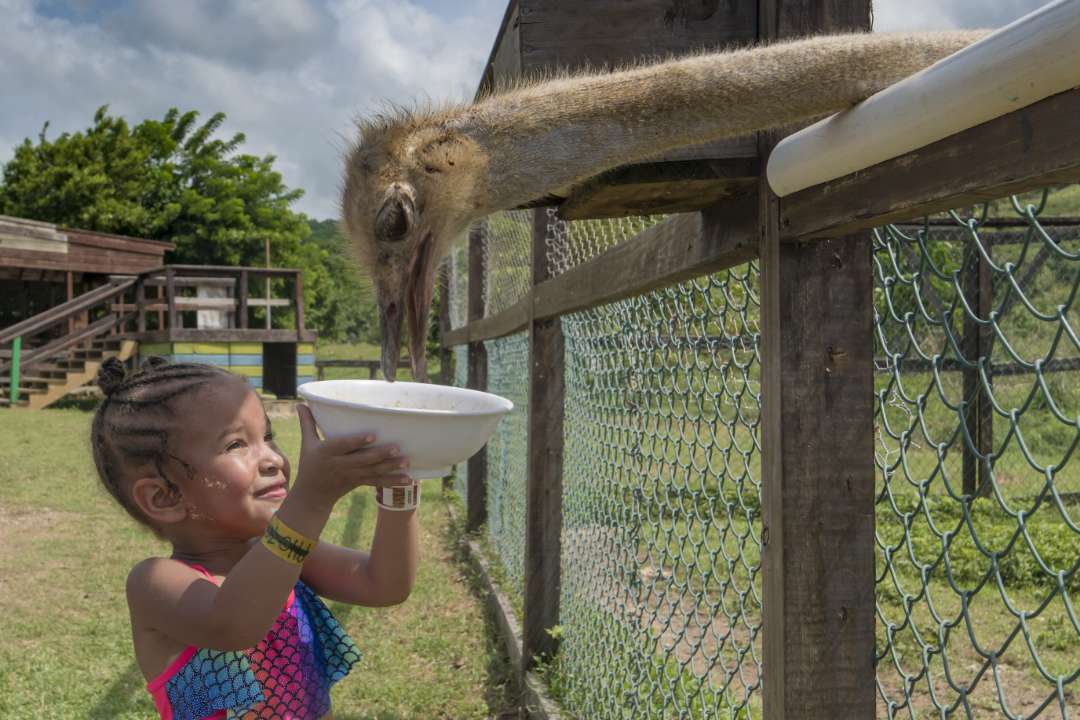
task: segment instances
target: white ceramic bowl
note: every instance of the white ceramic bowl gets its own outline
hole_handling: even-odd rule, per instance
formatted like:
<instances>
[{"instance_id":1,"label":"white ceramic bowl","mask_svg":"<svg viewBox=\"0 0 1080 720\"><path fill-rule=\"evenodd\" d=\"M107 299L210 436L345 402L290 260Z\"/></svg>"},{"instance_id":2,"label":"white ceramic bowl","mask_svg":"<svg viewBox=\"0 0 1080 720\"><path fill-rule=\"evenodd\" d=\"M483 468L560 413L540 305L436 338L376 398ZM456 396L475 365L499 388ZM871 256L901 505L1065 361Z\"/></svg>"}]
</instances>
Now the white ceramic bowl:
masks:
<instances>
[{"instance_id":1,"label":"white ceramic bowl","mask_svg":"<svg viewBox=\"0 0 1080 720\"><path fill-rule=\"evenodd\" d=\"M406 382L389 383L381 380L332 380L305 383L298 388L298 393L308 404L323 435L332 438L369 432L374 435L376 444L396 443L410 464L408 474L415 479L443 477L451 473L453 465L464 461L481 449L495 430L501 418L514 408L512 402L499 396L479 391L441 385Z\"/></svg>"}]
</instances>

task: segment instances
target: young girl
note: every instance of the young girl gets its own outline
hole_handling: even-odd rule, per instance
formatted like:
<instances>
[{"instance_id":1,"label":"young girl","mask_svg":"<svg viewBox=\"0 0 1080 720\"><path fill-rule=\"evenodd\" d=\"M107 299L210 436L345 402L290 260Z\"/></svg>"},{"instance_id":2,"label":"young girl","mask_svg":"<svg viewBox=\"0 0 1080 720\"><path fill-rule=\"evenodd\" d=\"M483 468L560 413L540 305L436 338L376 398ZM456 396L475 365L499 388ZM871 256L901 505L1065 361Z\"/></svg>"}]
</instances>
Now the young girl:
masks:
<instances>
[{"instance_id":1,"label":"young girl","mask_svg":"<svg viewBox=\"0 0 1080 720\"><path fill-rule=\"evenodd\" d=\"M162 719L238 718L313 720L330 717L329 687L347 674L362 655L318 596L358 605L387 606L405 601L411 591L417 564L415 504L401 512L381 504L370 554L318 541L335 502L360 485L410 487L415 498L416 484L403 474L408 465L393 446L375 446L370 434L321 442L308 407L298 407L302 436L298 476L290 486L290 463L277 447L260 400L243 379L208 365L166 363L154 358L139 371L128 375L119 361L106 361L97 379L106 397L94 417L91 440L101 482L129 514L172 544L171 557L144 559L128 575L127 591L136 657Z\"/></svg>"}]
</instances>

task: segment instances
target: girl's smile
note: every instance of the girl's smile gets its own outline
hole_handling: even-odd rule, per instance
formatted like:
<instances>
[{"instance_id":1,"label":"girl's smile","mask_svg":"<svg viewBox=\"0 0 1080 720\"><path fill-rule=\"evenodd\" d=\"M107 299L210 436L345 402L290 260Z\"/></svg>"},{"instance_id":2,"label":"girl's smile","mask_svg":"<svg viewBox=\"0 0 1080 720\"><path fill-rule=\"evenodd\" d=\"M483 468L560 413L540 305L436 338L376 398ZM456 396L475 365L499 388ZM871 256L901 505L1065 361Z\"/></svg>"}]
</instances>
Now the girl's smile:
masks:
<instances>
[{"instance_id":1,"label":"girl's smile","mask_svg":"<svg viewBox=\"0 0 1080 720\"><path fill-rule=\"evenodd\" d=\"M289 462L275 444L270 422L259 398L241 378L223 377L182 401L186 403L180 414L198 419L177 431L170 455L183 464L188 475L177 483L194 516L211 519L216 527L239 539L261 534L272 514L287 495L290 473Z\"/></svg>"}]
</instances>

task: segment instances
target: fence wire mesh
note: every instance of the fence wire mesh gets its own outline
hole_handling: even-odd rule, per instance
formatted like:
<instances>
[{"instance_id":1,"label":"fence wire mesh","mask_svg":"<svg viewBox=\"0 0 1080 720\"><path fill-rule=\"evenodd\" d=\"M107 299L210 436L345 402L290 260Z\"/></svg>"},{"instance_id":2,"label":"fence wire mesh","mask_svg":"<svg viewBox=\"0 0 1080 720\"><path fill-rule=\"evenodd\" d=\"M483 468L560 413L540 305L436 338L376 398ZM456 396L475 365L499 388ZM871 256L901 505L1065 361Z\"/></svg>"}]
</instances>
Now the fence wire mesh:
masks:
<instances>
[{"instance_id":1,"label":"fence wire mesh","mask_svg":"<svg viewBox=\"0 0 1080 720\"><path fill-rule=\"evenodd\" d=\"M1080 467L1073 455L1080 440L1080 317L1076 303L1080 272L1080 227L1040 220L1048 194L985 205L968 214L950 213L941 224L906 227L887 226L875 232L874 254L877 382L877 677L880 717L1077 717L1080 713L1080 629L1073 599L1080 585Z\"/></svg>"},{"instance_id":2,"label":"fence wire mesh","mask_svg":"<svg viewBox=\"0 0 1080 720\"><path fill-rule=\"evenodd\" d=\"M743 717L760 702L760 514L759 455L755 434L759 419L757 269L746 266L565 317L566 362L561 623L564 632L560 663L566 705L579 717ZM562 223L551 217L547 237L549 258L556 274L637 233L660 217Z\"/></svg>"},{"instance_id":3,"label":"fence wire mesh","mask_svg":"<svg viewBox=\"0 0 1080 720\"><path fill-rule=\"evenodd\" d=\"M488 534L492 547L497 552L516 606L520 609L524 588L525 528L527 460L528 376L529 350L528 334L520 334L484 342L488 360L488 391L509 399L515 407L503 420L487 445L487 500Z\"/></svg>"},{"instance_id":4,"label":"fence wire mesh","mask_svg":"<svg viewBox=\"0 0 1080 720\"><path fill-rule=\"evenodd\" d=\"M469 279L468 266L468 243L460 242L452 250L448 259L448 283L447 288L449 324L451 329L457 329L467 324L468 318L468 283Z\"/></svg>"},{"instance_id":5,"label":"fence wire mesh","mask_svg":"<svg viewBox=\"0 0 1080 720\"><path fill-rule=\"evenodd\" d=\"M1080 441L1080 310L1080 220L1046 219L1057 207L1080 207L1080 187L1043 197L1015 198L908 226L887 226L875 231L876 501L877 715L881 718L985 718L1080 717L1080 629L1074 599L1080 583L1080 469L1074 456ZM566 379L560 656L551 680L568 716L586 718L760 718L761 636L758 269L752 264L564 317ZM520 608L523 567L528 340L521 335L487 342L489 390L512 398L517 408L488 447L490 536ZM629 238L662 218L564 222L549 212L546 243L550 274L558 274ZM532 218L516 214L488 224L485 277L522 278ZM494 314L523 296L528 286L506 279L496 297ZM501 270L500 232L509 232L518 264Z\"/></svg>"},{"instance_id":6,"label":"fence wire mesh","mask_svg":"<svg viewBox=\"0 0 1080 720\"><path fill-rule=\"evenodd\" d=\"M531 253L533 213L528 210L513 210L492 215L486 218L483 226L484 296L485 315L493 315L510 307L531 290L532 266Z\"/></svg>"},{"instance_id":7,"label":"fence wire mesh","mask_svg":"<svg viewBox=\"0 0 1080 720\"><path fill-rule=\"evenodd\" d=\"M468 345L459 345L454 348L453 353L454 371L453 384L458 387L468 387ZM467 501L468 495L468 462L456 465L453 479L455 491L463 501Z\"/></svg>"}]
</instances>

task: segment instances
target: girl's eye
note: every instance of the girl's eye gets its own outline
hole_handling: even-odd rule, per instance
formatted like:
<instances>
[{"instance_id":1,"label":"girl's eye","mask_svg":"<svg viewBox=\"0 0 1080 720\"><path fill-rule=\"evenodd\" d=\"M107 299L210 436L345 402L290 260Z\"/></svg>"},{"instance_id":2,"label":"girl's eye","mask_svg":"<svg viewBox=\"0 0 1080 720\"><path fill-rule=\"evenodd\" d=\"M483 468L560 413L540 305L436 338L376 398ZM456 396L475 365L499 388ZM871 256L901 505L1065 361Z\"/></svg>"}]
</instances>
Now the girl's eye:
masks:
<instances>
[{"instance_id":1,"label":"girl's eye","mask_svg":"<svg viewBox=\"0 0 1080 720\"><path fill-rule=\"evenodd\" d=\"M233 440L226 448L226 452L230 452L234 450L242 448L244 445L243 441L239 440Z\"/></svg>"},{"instance_id":2,"label":"girl's eye","mask_svg":"<svg viewBox=\"0 0 1080 720\"><path fill-rule=\"evenodd\" d=\"M264 442L273 442L275 437L273 432L268 432L264 437Z\"/></svg>"}]
</instances>

